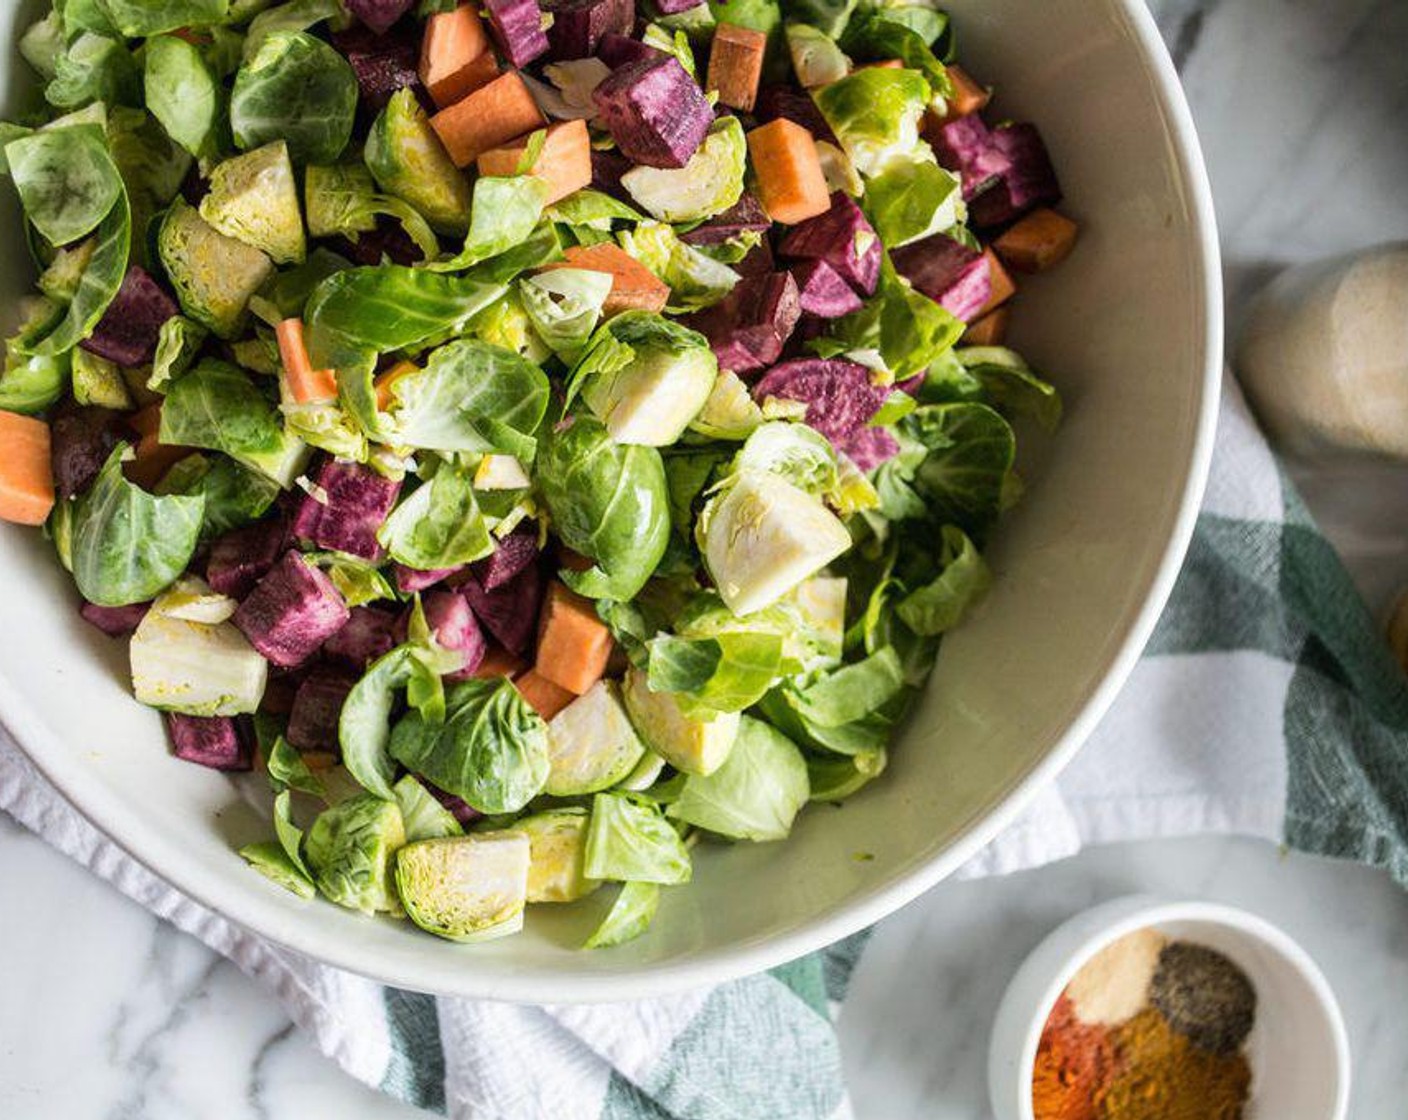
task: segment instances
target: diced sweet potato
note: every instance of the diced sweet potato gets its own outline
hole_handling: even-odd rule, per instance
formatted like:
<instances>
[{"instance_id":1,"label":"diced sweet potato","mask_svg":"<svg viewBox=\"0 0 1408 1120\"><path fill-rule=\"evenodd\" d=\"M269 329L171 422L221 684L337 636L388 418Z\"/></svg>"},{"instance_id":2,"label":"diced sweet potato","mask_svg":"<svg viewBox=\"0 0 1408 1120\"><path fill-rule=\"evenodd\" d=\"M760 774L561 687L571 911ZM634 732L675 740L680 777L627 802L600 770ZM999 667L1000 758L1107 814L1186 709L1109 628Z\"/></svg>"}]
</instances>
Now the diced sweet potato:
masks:
<instances>
[{"instance_id":1,"label":"diced sweet potato","mask_svg":"<svg viewBox=\"0 0 1408 1120\"><path fill-rule=\"evenodd\" d=\"M535 669L538 674L560 687L578 695L583 694L602 677L611 654L612 638L609 630L599 618L591 601L573 593L564 585L553 581L545 598L540 619Z\"/></svg>"},{"instance_id":2,"label":"diced sweet potato","mask_svg":"<svg viewBox=\"0 0 1408 1120\"><path fill-rule=\"evenodd\" d=\"M243 632L255 649L274 665L287 668L301 664L348 621L349 610L343 597L329 577L295 551L290 551L255 587L232 616L232 623Z\"/></svg>"},{"instance_id":3,"label":"diced sweet potato","mask_svg":"<svg viewBox=\"0 0 1408 1120\"><path fill-rule=\"evenodd\" d=\"M590 136L585 120L570 120L549 125L541 151L528 169L520 168L532 134L482 153L477 160L478 174L486 176L512 176L526 171L545 182L548 188L546 204L550 205L591 184L592 166Z\"/></svg>"},{"instance_id":4,"label":"diced sweet potato","mask_svg":"<svg viewBox=\"0 0 1408 1120\"><path fill-rule=\"evenodd\" d=\"M484 26L470 3L462 3L453 10L432 15L428 20L422 44L419 70L420 80L437 106L443 109L460 101L473 91L491 82L499 70Z\"/></svg>"},{"instance_id":5,"label":"diced sweet potato","mask_svg":"<svg viewBox=\"0 0 1408 1120\"><path fill-rule=\"evenodd\" d=\"M401 488L401 483L382 476L370 467L347 461L331 459L325 462L318 474L316 491L303 496L293 519L291 532L294 537L312 547L344 552L368 560L379 560L382 550L375 536L394 505Z\"/></svg>"},{"instance_id":6,"label":"diced sweet potato","mask_svg":"<svg viewBox=\"0 0 1408 1120\"><path fill-rule=\"evenodd\" d=\"M825 212L830 206L830 196L812 134L803 127L785 118L780 117L747 133L749 155L758 181L758 193L763 206L775 222L792 225Z\"/></svg>"},{"instance_id":7,"label":"diced sweet potato","mask_svg":"<svg viewBox=\"0 0 1408 1120\"><path fill-rule=\"evenodd\" d=\"M190 453L192 449L180 446L162 444L159 440L161 406L159 401L129 416L127 423L140 437L134 449L134 457L123 465L124 474L130 481L149 489L155 486L170 467Z\"/></svg>"},{"instance_id":8,"label":"diced sweet potato","mask_svg":"<svg viewBox=\"0 0 1408 1120\"><path fill-rule=\"evenodd\" d=\"M115 411L94 407L63 408L54 416L50 425L50 460L57 497L70 498L87 489L118 442L132 435L123 415Z\"/></svg>"},{"instance_id":9,"label":"diced sweet potato","mask_svg":"<svg viewBox=\"0 0 1408 1120\"><path fill-rule=\"evenodd\" d=\"M244 732L241 722L228 717L204 717L168 712L165 717L174 755L181 759L214 769L228 771L249 771L253 765L253 740Z\"/></svg>"},{"instance_id":10,"label":"diced sweet potato","mask_svg":"<svg viewBox=\"0 0 1408 1120\"><path fill-rule=\"evenodd\" d=\"M0 520L29 525L40 525L47 519L55 500L50 451L50 428L43 420L0 410Z\"/></svg>"},{"instance_id":11,"label":"diced sweet potato","mask_svg":"<svg viewBox=\"0 0 1408 1120\"><path fill-rule=\"evenodd\" d=\"M991 99L991 90L981 86L958 65L949 64L946 68L954 92L945 101L945 112L941 114L930 111L930 120L925 123L929 126L938 125L981 111Z\"/></svg>"},{"instance_id":12,"label":"diced sweet potato","mask_svg":"<svg viewBox=\"0 0 1408 1120\"><path fill-rule=\"evenodd\" d=\"M1010 322L1011 312L1010 304L1005 304L970 324L962 336L961 343L966 346L998 346L1004 343Z\"/></svg>"},{"instance_id":13,"label":"diced sweet potato","mask_svg":"<svg viewBox=\"0 0 1408 1120\"><path fill-rule=\"evenodd\" d=\"M550 720L577 698L575 694L561 687L540 674L534 669L523 674L513 682L525 701L545 720Z\"/></svg>"},{"instance_id":14,"label":"diced sweet potato","mask_svg":"<svg viewBox=\"0 0 1408 1120\"><path fill-rule=\"evenodd\" d=\"M987 301L980 310L977 317L980 318L996 309L1008 301L1016 292L1016 286L1011 277L992 249L988 247L982 255L988 266L991 290Z\"/></svg>"},{"instance_id":15,"label":"diced sweet potato","mask_svg":"<svg viewBox=\"0 0 1408 1120\"><path fill-rule=\"evenodd\" d=\"M992 272L983 254L943 234L936 234L892 251L891 258L895 269L917 289L962 321L971 322L980 317L989 306L993 292Z\"/></svg>"},{"instance_id":16,"label":"diced sweet potato","mask_svg":"<svg viewBox=\"0 0 1408 1120\"><path fill-rule=\"evenodd\" d=\"M1040 208L1026 215L995 240L992 247L1005 264L1020 272L1027 273L1042 272L1064 261L1074 248L1078 233L1078 226L1074 221L1049 208Z\"/></svg>"},{"instance_id":17,"label":"diced sweet potato","mask_svg":"<svg viewBox=\"0 0 1408 1120\"><path fill-rule=\"evenodd\" d=\"M504 677L514 678L524 670L525 664L521 658L496 644L490 644L483 659L472 675L477 679Z\"/></svg>"},{"instance_id":18,"label":"diced sweet potato","mask_svg":"<svg viewBox=\"0 0 1408 1120\"><path fill-rule=\"evenodd\" d=\"M609 317L623 310L636 309L658 312L662 311L669 299L670 289L656 276L615 244L603 242L592 246L574 246L566 250L562 261L546 266L550 268L576 268L607 273L613 277L613 286L603 306L603 315Z\"/></svg>"},{"instance_id":19,"label":"diced sweet potato","mask_svg":"<svg viewBox=\"0 0 1408 1120\"><path fill-rule=\"evenodd\" d=\"M504 56L512 66L521 68L548 51L549 41L542 27L542 14L535 0L486 0L485 9L490 24L489 29Z\"/></svg>"},{"instance_id":20,"label":"diced sweet potato","mask_svg":"<svg viewBox=\"0 0 1408 1120\"><path fill-rule=\"evenodd\" d=\"M742 111L751 111L755 104L767 43L767 36L764 32L728 23L720 23L717 27L713 39L706 80L707 88L718 91L720 103Z\"/></svg>"},{"instance_id":21,"label":"diced sweet potato","mask_svg":"<svg viewBox=\"0 0 1408 1120\"><path fill-rule=\"evenodd\" d=\"M878 235L857 203L842 191L831 194L827 211L798 224L784 236L777 247L781 255L792 259L825 261L848 283L864 296L875 292L881 268L882 248Z\"/></svg>"},{"instance_id":22,"label":"diced sweet potato","mask_svg":"<svg viewBox=\"0 0 1408 1120\"><path fill-rule=\"evenodd\" d=\"M556 60L580 59L595 54L603 38L609 34L630 35L635 19L635 0L543 0L542 6L553 18L547 33L552 58Z\"/></svg>"},{"instance_id":23,"label":"diced sweet potato","mask_svg":"<svg viewBox=\"0 0 1408 1120\"><path fill-rule=\"evenodd\" d=\"M484 152L507 143L546 124L543 116L527 87L516 71L503 74L431 117L431 124L456 165L463 168L472 163Z\"/></svg>"},{"instance_id":24,"label":"diced sweet potato","mask_svg":"<svg viewBox=\"0 0 1408 1120\"><path fill-rule=\"evenodd\" d=\"M696 82L673 55L634 61L615 70L591 92L598 111L598 123L607 127L622 154L637 164L663 168L683 168L702 143L714 119L713 108Z\"/></svg>"},{"instance_id":25,"label":"diced sweet potato","mask_svg":"<svg viewBox=\"0 0 1408 1120\"><path fill-rule=\"evenodd\" d=\"M740 374L755 373L777 361L796 326L802 311L797 283L788 272L769 272L744 277L722 302L691 317L689 325L706 336L721 368Z\"/></svg>"}]
</instances>

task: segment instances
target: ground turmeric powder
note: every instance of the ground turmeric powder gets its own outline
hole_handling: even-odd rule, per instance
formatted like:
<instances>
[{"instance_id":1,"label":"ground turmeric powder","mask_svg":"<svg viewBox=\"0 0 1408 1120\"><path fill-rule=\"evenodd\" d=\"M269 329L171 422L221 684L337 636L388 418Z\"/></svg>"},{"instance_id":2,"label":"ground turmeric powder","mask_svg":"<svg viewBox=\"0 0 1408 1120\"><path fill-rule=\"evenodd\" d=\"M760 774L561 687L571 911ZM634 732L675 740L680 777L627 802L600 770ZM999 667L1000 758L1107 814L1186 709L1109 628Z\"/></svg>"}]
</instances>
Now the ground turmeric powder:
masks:
<instances>
[{"instance_id":1,"label":"ground turmeric powder","mask_svg":"<svg viewBox=\"0 0 1408 1120\"><path fill-rule=\"evenodd\" d=\"M1186 1036L1175 1031L1159 1011L1150 1007L1112 1033L1118 1065L1114 1076L1102 1091L1096 1116L1101 1120L1241 1120L1252 1076L1245 1056L1237 1051L1219 1055L1200 1049Z\"/></svg>"}]
</instances>

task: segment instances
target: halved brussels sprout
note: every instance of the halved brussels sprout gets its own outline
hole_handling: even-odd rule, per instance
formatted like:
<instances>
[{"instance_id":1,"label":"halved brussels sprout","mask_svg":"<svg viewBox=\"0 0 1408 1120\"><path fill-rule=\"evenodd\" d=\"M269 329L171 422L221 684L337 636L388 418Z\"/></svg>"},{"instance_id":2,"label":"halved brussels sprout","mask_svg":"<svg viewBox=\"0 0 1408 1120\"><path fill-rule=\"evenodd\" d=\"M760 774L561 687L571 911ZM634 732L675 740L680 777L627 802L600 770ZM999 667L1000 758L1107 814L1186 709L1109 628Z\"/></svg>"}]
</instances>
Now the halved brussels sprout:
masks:
<instances>
[{"instance_id":1,"label":"halved brussels sprout","mask_svg":"<svg viewBox=\"0 0 1408 1120\"><path fill-rule=\"evenodd\" d=\"M585 847L589 816L584 809L566 808L542 812L515 822L514 829L529 836L530 860L526 897L528 902L571 902L592 892L600 886L600 881L586 878L584 870Z\"/></svg>"},{"instance_id":2,"label":"halved brussels sprout","mask_svg":"<svg viewBox=\"0 0 1408 1120\"><path fill-rule=\"evenodd\" d=\"M707 346L671 346L647 340L631 341L635 357L621 368L596 374L586 382L581 395L616 442L665 447L676 442L710 397L718 371L717 360Z\"/></svg>"},{"instance_id":3,"label":"halved brussels sprout","mask_svg":"<svg viewBox=\"0 0 1408 1120\"><path fill-rule=\"evenodd\" d=\"M396 92L371 126L364 152L364 160L380 188L408 203L421 213L436 231L453 236L464 236L468 230L472 196L468 179L450 158L411 89L405 88Z\"/></svg>"},{"instance_id":4,"label":"halved brussels sprout","mask_svg":"<svg viewBox=\"0 0 1408 1120\"><path fill-rule=\"evenodd\" d=\"M817 28L805 23L789 23L785 30L787 46L799 83L806 89L821 87L845 77L850 72L850 61L837 45L834 39Z\"/></svg>"},{"instance_id":5,"label":"halved brussels sprout","mask_svg":"<svg viewBox=\"0 0 1408 1120\"><path fill-rule=\"evenodd\" d=\"M102 407L122 411L129 411L134 407L129 389L116 363L82 348L74 348L71 357L71 382L73 397L78 404Z\"/></svg>"},{"instance_id":6,"label":"halved brussels sprout","mask_svg":"<svg viewBox=\"0 0 1408 1120\"><path fill-rule=\"evenodd\" d=\"M661 221L679 223L702 221L721 213L737 203L742 193L746 154L746 147L742 125L736 117L726 116L715 121L701 145L682 168L664 169L640 165L622 175L621 184L644 209Z\"/></svg>"},{"instance_id":7,"label":"halved brussels sprout","mask_svg":"<svg viewBox=\"0 0 1408 1120\"><path fill-rule=\"evenodd\" d=\"M220 163L211 171L209 191L201 201L199 211L202 218L218 231L263 252L279 264L300 263L305 259L306 245L296 181L286 142L279 140Z\"/></svg>"},{"instance_id":8,"label":"halved brussels sprout","mask_svg":"<svg viewBox=\"0 0 1408 1120\"><path fill-rule=\"evenodd\" d=\"M549 774L544 790L551 796L572 796L600 791L616 784L632 772L645 750L623 708L614 682L599 681L565 708L548 723Z\"/></svg>"},{"instance_id":9,"label":"halved brussels sprout","mask_svg":"<svg viewBox=\"0 0 1408 1120\"><path fill-rule=\"evenodd\" d=\"M770 605L849 548L852 540L844 525L819 500L773 473L747 469L707 504L695 529L704 559L725 603L734 613L742 616Z\"/></svg>"},{"instance_id":10,"label":"halved brussels sprout","mask_svg":"<svg viewBox=\"0 0 1408 1120\"><path fill-rule=\"evenodd\" d=\"M158 237L158 253L186 315L209 327L218 337L230 339L240 332L249 300L274 273L274 264L262 251L217 231L196 210L177 198L163 220Z\"/></svg>"},{"instance_id":11,"label":"halved brussels sprout","mask_svg":"<svg viewBox=\"0 0 1408 1120\"><path fill-rule=\"evenodd\" d=\"M366 913L385 912L398 913L400 908L392 880L394 855L405 843L404 823L397 803L366 792L328 808L318 815L307 835L305 855L320 892L339 905ZM427 845L441 841L421 841Z\"/></svg>"},{"instance_id":12,"label":"halved brussels sprout","mask_svg":"<svg viewBox=\"0 0 1408 1120\"><path fill-rule=\"evenodd\" d=\"M199 716L228 716L256 711L262 698L267 678L267 663L232 623L207 624L173 617L154 607L144 616L132 638L129 649L133 688L137 700L152 707Z\"/></svg>"},{"instance_id":13,"label":"halved brussels sprout","mask_svg":"<svg viewBox=\"0 0 1408 1120\"><path fill-rule=\"evenodd\" d=\"M720 713L710 720L689 719L683 714L675 696L668 692L654 692L649 689L646 674L632 666L627 670L623 692L628 712L637 730L653 751L678 770L693 774L708 774L719 768L727 758L733 746L740 724L740 713Z\"/></svg>"},{"instance_id":14,"label":"halved brussels sprout","mask_svg":"<svg viewBox=\"0 0 1408 1120\"><path fill-rule=\"evenodd\" d=\"M531 850L529 836L517 830L481 832L462 836L423 840L401 847L395 858L395 884L408 917L418 926L438 936L457 941L480 940L517 931L527 897Z\"/></svg>"}]
</instances>

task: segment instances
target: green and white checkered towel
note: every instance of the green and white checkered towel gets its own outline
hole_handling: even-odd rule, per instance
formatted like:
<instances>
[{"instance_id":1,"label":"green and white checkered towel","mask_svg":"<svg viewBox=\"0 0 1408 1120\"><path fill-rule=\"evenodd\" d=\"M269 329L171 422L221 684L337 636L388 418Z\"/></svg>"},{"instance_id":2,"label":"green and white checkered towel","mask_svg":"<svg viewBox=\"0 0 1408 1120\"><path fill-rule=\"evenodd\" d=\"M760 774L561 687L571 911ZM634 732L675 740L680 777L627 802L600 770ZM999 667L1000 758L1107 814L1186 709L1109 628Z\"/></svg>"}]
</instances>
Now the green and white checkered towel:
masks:
<instances>
[{"instance_id":1,"label":"green and white checkered towel","mask_svg":"<svg viewBox=\"0 0 1408 1120\"><path fill-rule=\"evenodd\" d=\"M1225 396L1211 483L1187 564L1163 620L1130 682L1082 754L1020 820L963 870L970 875L1000 873L1061 858L1087 843L1207 831L1249 832L1313 851L1387 867L1400 882L1408 882L1408 689L1335 554L1308 518L1230 384ZM819 1120L846 1113L837 1043L828 1012L844 994L859 938L771 972L691 994L643 1002L589 1007L532 1007L441 999L389 989L269 945L186 899L118 850L57 796L13 746L0 737L0 806L132 897L226 955L277 995L292 1016L349 1073L400 1097L460 1120Z\"/></svg>"}]
</instances>

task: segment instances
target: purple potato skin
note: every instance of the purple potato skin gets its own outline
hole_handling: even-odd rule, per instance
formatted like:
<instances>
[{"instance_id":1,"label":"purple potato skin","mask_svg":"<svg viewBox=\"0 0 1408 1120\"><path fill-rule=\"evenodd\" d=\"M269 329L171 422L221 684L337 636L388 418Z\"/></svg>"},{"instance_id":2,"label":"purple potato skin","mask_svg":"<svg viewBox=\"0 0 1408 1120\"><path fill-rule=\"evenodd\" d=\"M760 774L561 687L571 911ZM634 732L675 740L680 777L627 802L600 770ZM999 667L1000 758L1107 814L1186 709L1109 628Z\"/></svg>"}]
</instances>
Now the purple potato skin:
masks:
<instances>
[{"instance_id":1,"label":"purple potato skin","mask_svg":"<svg viewBox=\"0 0 1408 1120\"><path fill-rule=\"evenodd\" d=\"M858 205L842 191L832 194L829 209L824 213L804 221L791 228L779 244L779 254L785 258L805 260L823 260L862 295L873 295L878 282L883 251L879 238Z\"/></svg>"},{"instance_id":2,"label":"purple potato skin","mask_svg":"<svg viewBox=\"0 0 1408 1120\"><path fill-rule=\"evenodd\" d=\"M840 359L799 359L775 366L754 388L754 396L760 403L769 397L802 401L807 404L805 423L826 437L840 449L867 424L888 398L891 388L873 385L870 370L860 364Z\"/></svg>"},{"instance_id":3,"label":"purple potato skin","mask_svg":"<svg viewBox=\"0 0 1408 1120\"><path fill-rule=\"evenodd\" d=\"M177 758L222 771L250 771L253 767L254 742L243 722L229 717L201 717L168 712L165 719L174 754Z\"/></svg>"},{"instance_id":4,"label":"purple potato skin","mask_svg":"<svg viewBox=\"0 0 1408 1120\"><path fill-rule=\"evenodd\" d=\"M173 297L166 292L149 273L138 265L132 265L128 269L117 293L88 337L78 344L84 349L121 366L138 366L150 360L154 354L161 326L165 321L179 313L179 307Z\"/></svg>"},{"instance_id":5,"label":"purple potato skin","mask_svg":"<svg viewBox=\"0 0 1408 1120\"><path fill-rule=\"evenodd\" d=\"M698 149L714 119L713 110L697 83L672 56L629 63L617 69L592 91L601 122L608 128L622 153L636 163L659 168L682 168Z\"/></svg>"},{"instance_id":6,"label":"purple potato skin","mask_svg":"<svg viewBox=\"0 0 1408 1120\"><path fill-rule=\"evenodd\" d=\"M896 270L918 290L956 317L967 322L977 317L991 296L991 269L983 254L942 234L936 234L893 251L891 257Z\"/></svg>"},{"instance_id":7,"label":"purple potato skin","mask_svg":"<svg viewBox=\"0 0 1408 1120\"><path fill-rule=\"evenodd\" d=\"M329 577L294 550L290 550L255 586L233 615L232 620L259 653L276 666L290 668L301 664L314 654L323 643L345 625L350 615L346 602Z\"/></svg>"}]
</instances>

